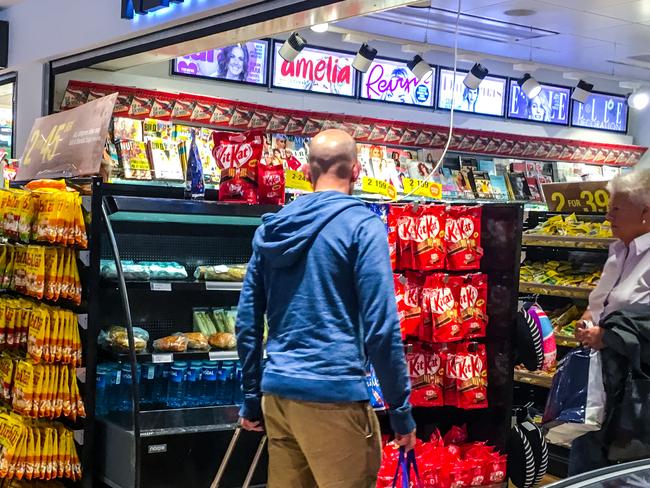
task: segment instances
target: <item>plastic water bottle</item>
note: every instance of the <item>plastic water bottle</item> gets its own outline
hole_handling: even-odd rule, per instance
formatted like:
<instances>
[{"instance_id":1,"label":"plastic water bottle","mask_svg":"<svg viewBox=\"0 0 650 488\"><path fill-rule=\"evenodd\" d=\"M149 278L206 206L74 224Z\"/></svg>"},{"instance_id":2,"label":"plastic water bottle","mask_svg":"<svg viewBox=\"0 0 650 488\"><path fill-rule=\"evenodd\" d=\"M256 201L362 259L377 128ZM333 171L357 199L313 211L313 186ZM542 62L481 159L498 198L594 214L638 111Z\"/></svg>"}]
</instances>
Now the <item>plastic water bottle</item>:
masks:
<instances>
[{"instance_id":1,"label":"plastic water bottle","mask_svg":"<svg viewBox=\"0 0 650 488\"><path fill-rule=\"evenodd\" d=\"M110 381L110 369L101 364L97 366L96 375L96 401L95 410L96 416L102 416L108 414L107 392Z\"/></svg>"},{"instance_id":2,"label":"plastic water bottle","mask_svg":"<svg viewBox=\"0 0 650 488\"><path fill-rule=\"evenodd\" d=\"M170 408L180 408L185 405L186 385L185 379L187 368L187 362L181 361L175 361L172 365L171 370L169 375L168 388L167 403Z\"/></svg>"},{"instance_id":3,"label":"plastic water bottle","mask_svg":"<svg viewBox=\"0 0 650 488\"><path fill-rule=\"evenodd\" d=\"M244 402L243 381L242 383L243 376L243 372L240 364L237 362L235 379L234 386L234 403L240 407Z\"/></svg>"},{"instance_id":4,"label":"plastic water bottle","mask_svg":"<svg viewBox=\"0 0 650 488\"><path fill-rule=\"evenodd\" d=\"M156 365L152 363L146 363L141 366L140 387L140 401L143 407L151 407L153 403L153 397L155 378Z\"/></svg>"},{"instance_id":5,"label":"plastic water bottle","mask_svg":"<svg viewBox=\"0 0 650 488\"><path fill-rule=\"evenodd\" d=\"M169 364L156 364L155 377L152 398L152 405L167 405L167 392L169 379L171 368Z\"/></svg>"},{"instance_id":6,"label":"plastic water bottle","mask_svg":"<svg viewBox=\"0 0 650 488\"><path fill-rule=\"evenodd\" d=\"M219 366L217 374L217 388L216 405L228 405L229 403L228 387L229 385L228 377L229 373L228 363L222 362Z\"/></svg>"},{"instance_id":7,"label":"plastic water bottle","mask_svg":"<svg viewBox=\"0 0 650 488\"><path fill-rule=\"evenodd\" d=\"M186 396L185 407L192 407L199 406L201 402L202 390L202 377L201 377L203 365L202 361L191 361L186 378Z\"/></svg>"},{"instance_id":8,"label":"plastic water bottle","mask_svg":"<svg viewBox=\"0 0 650 488\"><path fill-rule=\"evenodd\" d=\"M203 361L202 378L203 387L201 399L201 405L205 406L214 405L217 403L218 387L218 383L217 379L218 373L218 363L214 361L205 360L207 361Z\"/></svg>"},{"instance_id":9,"label":"plastic water bottle","mask_svg":"<svg viewBox=\"0 0 650 488\"><path fill-rule=\"evenodd\" d=\"M106 412L112 412L119 409L120 392L121 382L121 365L117 363L111 362L104 365L107 371L106 400Z\"/></svg>"},{"instance_id":10,"label":"plastic water bottle","mask_svg":"<svg viewBox=\"0 0 650 488\"><path fill-rule=\"evenodd\" d=\"M119 390L119 403L118 410L123 411L131 411L133 407L131 392L131 387L133 379L130 363L124 363L121 367L121 378ZM140 365L136 365L136 380L140 375Z\"/></svg>"}]
</instances>

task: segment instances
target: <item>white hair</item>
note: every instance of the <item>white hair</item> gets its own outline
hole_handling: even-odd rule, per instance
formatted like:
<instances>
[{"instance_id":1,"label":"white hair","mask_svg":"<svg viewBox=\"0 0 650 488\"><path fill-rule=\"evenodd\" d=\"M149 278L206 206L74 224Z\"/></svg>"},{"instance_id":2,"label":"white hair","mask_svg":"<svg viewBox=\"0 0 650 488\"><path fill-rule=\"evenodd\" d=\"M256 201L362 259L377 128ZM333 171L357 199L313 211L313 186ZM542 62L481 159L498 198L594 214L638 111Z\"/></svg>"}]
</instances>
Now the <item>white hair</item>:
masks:
<instances>
[{"instance_id":1,"label":"white hair","mask_svg":"<svg viewBox=\"0 0 650 488\"><path fill-rule=\"evenodd\" d=\"M607 185L607 190L612 194L621 194L625 195L638 204L644 206L650 206L650 169L636 169L628 173L613 178Z\"/></svg>"}]
</instances>

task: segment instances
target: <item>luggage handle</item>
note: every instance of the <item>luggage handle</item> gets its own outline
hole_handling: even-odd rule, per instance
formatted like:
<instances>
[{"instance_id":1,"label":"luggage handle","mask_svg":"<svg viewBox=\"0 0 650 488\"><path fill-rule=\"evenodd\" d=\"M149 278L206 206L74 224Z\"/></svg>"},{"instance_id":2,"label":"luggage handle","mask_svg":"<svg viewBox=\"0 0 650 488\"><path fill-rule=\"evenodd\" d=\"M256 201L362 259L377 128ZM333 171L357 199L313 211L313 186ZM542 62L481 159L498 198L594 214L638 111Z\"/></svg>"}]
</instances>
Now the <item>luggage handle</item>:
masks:
<instances>
[{"instance_id":1,"label":"luggage handle","mask_svg":"<svg viewBox=\"0 0 650 488\"><path fill-rule=\"evenodd\" d=\"M220 464L217 472L209 488L219 488L222 479L240 436L242 429L239 425L235 430L232 437L225 454ZM249 488L251 482L264 449L268 437L264 434L261 439L244 481L242 488Z\"/></svg>"}]
</instances>

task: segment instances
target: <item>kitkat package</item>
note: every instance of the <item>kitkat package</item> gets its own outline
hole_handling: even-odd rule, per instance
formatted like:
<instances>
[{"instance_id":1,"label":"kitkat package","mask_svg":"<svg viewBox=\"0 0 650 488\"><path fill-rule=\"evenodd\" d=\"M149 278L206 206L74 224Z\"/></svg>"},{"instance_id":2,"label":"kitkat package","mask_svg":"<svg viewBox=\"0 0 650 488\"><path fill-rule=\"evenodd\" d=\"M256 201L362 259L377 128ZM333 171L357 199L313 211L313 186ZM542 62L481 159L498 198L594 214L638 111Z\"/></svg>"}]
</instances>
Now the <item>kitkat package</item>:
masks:
<instances>
[{"instance_id":1,"label":"kitkat package","mask_svg":"<svg viewBox=\"0 0 650 488\"><path fill-rule=\"evenodd\" d=\"M487 324L487 276L479 273L463 277L463 281L460 287L459 300L459 310L462 323L462 336L469 339L476 338L485 337Z\"/></svg>"},{"instance_id":2,"label":"kitkat package","mask_svg":"<svg viewBox=\"0 0 650 488\"><path fill-rule=\"evenodd\" d=\"M258 170L258 199L260 204L284 205L285 201L285 175L282 165L272 164L267 165L260 162Z\"/></svg>"},{"instance_id":3,"label":"kitkat package","mask_svg":"<svg viewBox=\"0 0 650 488\"><path fill-rule=\"evenodd\" d=\"M219 201L254 204L258 203L258 167L262 156L264 137L263 133L256 131L237 133L216 131L212 134L214 145L213 154L217 164L221 171L221 176L219 188Z\"/></svg>"},{"instance_id":4,"label":"kitkat package","mask_svg":"<svg viewBox=\"0 0 650 488\"><path fill-rule=\"evenodd\" d=\"M421 319L421 298L424 281L424 277L416 273L408 272L403 275L394 275L394 281L398 313L402 337L404 339L417 336L420 327Z\"/></svg>"},{"instance_id":5,"label":"kitkat package","mask_svg":"<svg viewBox=\"0 0 650 488\"><path fill-rule=\"evenodd\" d=\"M436 351L423 349L417 346L413 346L413 350L406 354L407 369L411 383L411 389L410 402L413 406L420 407L438 407L444 405L443 391L444 365L442 362L441 355Z\"/></svg>"},{"instance_id":6,"label":"kitkat package","mask_svg":"<svg viewBox=\"0 0 650 488\"><path fill-rule=\"evenodd\" d=\"M463 343L458 346L456 354L457 368L457 397L458 407L462 409L477 409L488 407L487 393L487 358L485 345L476 343Z\"/></svg>"},{"instance_id":7,"label":"kitkat package","mask_svg":"<svg viewBox=\"0 0 650 488\"><path fill-rule=\"evenodd\" d=\"M405 207L397 219L399 265L400 269L409 269L421 271L427 271L443 269L445 262L445 243L444 239L446 222L446 214L445 207L440 205L426 205L410 204Z\"/></svg>"},{"instance_id":8,"label":"kitkat package","mask_svg":"<svg viewBox=\"0 0 650 488\"><path fill-rule=\"evenodd\" d=\"M445 237L447 250L447 268L451 270L472 270L480 268L480 260L483 254L483 250L481 247L481 218L482 210L480 206L450 206L447 213Z\"/></svg>"},{"instance_id":9,"label":"kitkat package","mask_svg":"<svg viewBox=\"0 0 650 488\"><path fill-rule=\"evenodd\" d=\"M458 303L460 294L460 287L462 283L462 277L448 275L441 273L435 273L427 276L422 294L422 320L420 336L421 340L440 343L457 341L463 339L461 322Z\"/></svg>"}]
</instances>

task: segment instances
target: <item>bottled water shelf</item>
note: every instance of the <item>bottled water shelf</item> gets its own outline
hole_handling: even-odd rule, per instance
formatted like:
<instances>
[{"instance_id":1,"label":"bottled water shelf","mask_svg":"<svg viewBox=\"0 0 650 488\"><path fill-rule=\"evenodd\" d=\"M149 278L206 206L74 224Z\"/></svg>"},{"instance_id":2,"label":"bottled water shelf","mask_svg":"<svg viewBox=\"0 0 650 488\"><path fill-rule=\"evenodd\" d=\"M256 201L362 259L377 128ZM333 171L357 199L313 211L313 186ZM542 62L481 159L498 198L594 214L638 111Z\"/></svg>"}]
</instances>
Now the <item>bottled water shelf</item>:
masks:
<instances>
[{"instance_id":1,"label":"bottled water shelf","mask_svg":"<svg viewBox=\"0 0 650 488\"><path fill-rule=\"evenodd\" d=\"M176 361L207 360L218 361L239 361L237 350L230 350L226 351L220 350L212 350L210 351L165 352L149 352L137 353L136 356L138 363L150 363L159 364L172 363ZM129 353L119 353L106 351L107 358L115 361L124 362L129 362Z\"/></svg>"}]
</instances>

